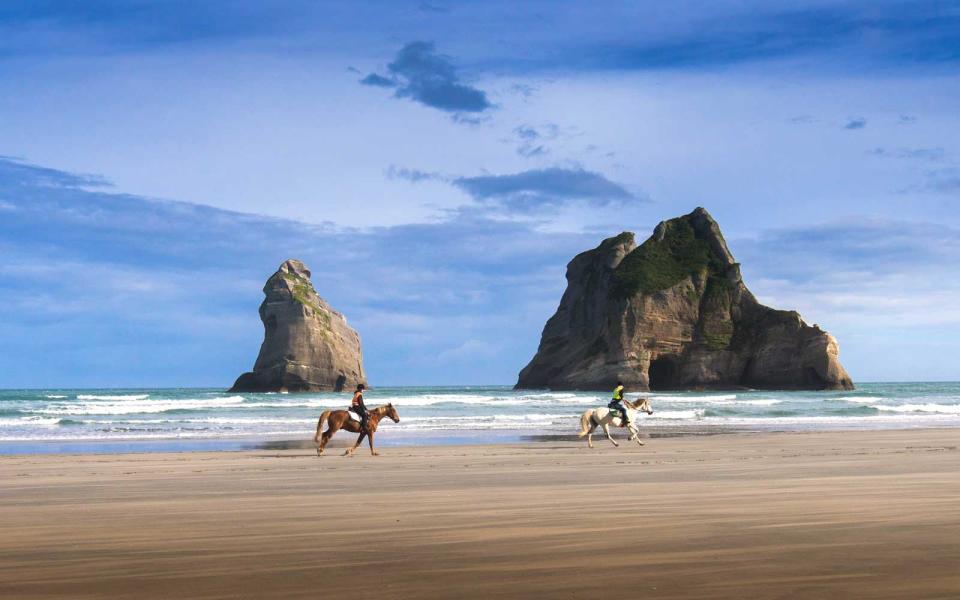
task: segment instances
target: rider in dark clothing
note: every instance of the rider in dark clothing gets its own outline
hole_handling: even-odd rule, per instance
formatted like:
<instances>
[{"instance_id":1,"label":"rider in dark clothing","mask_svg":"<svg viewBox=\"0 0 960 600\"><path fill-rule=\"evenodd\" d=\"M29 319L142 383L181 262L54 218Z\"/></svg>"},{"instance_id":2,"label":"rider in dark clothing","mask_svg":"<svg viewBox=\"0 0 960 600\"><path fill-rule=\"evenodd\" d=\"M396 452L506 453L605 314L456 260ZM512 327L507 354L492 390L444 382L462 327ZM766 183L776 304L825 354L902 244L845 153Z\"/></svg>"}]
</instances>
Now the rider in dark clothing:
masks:
<instances>
[{"instance_id":1,"label":"rider in dark clothing","mask_svg":"<svg viewBox=\"0 0 960 600\"><path fill-rule=\"evenodd\" d=\"M363 400L363 392L365 388L363 383L357 385L351 404L351 410L359 416L361 420L361 431L367 430L368 424L368 412Z\"/></svg>"},{"instance_id":2,"label":"rider in dark clothing","mask_svg":"<svg viewBox=\"0 0 960 600\"><path fill-rule=\"evenodd\" d=\"M613 393L613 397L607 408L620 413L621 423L625 428L629 423L628 418L627 408L623 403L623 393L624 387L621 381L617 381L616 387Z\"/></svg>"}]
</instances>

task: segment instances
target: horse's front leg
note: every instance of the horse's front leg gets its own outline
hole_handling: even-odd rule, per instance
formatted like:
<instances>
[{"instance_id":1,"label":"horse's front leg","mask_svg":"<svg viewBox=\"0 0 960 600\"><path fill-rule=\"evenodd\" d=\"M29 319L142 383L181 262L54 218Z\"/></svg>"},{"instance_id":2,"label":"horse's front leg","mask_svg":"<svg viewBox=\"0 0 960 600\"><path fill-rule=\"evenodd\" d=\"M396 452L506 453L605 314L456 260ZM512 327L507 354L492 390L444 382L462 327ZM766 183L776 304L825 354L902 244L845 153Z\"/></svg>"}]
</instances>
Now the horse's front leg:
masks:
<instances>
[{"instance_id":1,"label":"horse's front leg","mask_svg":"<svg viewBox=\"0 0 960 600\"><path fill-rule=\"evenodd\" d=\"M374 448L373 432L369 432L367 436L372 456L378 456L379 454Z\"/></svg>"},{"instance_id":2,"label":"horse's front leg","mask_svg":"<svg viewBox=\"0 0 960 600\"><path fill-rule=\"evenodd\" d=\"M357 439L353 447L349 448L344 454L344 456L351 456L357 448L361 445L362 441L367 434L366 430L361 430L360 434Z\"/></svg>"},{"instance_id":3,"label":"horse's front leg","mask_svg":"<svg viewBox=\"0 0 960 600\"><path fill-rule=\"evenodd\" d=\"M631 425L629 428L632 434L629 440L636 441L638 445L642 446L645 444L639 438L639 429Z\"/></svg>"},{"instance_id":4,"label":"horse's front leg","mask_svg":"<svg viewBox=\"0 0 960 600\"><path fill-rule=\"evenodd\" d=\"M612 437L610 433L609 428L607 423L603 423L602 427L606 436L611 442L615 447L619 447L619 445Z\"/></svg>"}]
</instances>

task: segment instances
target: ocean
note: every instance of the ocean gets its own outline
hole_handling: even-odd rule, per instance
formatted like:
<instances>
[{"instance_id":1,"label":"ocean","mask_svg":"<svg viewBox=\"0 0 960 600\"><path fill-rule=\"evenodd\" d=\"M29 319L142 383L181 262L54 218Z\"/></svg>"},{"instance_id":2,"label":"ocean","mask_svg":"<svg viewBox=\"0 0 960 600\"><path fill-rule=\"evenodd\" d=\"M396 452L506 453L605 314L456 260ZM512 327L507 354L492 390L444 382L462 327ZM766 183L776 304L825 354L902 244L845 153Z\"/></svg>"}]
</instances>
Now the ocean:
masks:
<instances>
[{"instance_id":1,"label":"ocean","mask_svg":"<svg viewBox=\"0 0 960 600\"><path fill-rule=\"evenodd\" d=\"M310 439L323 408L344 408L351 398L348 393L235 394L216 389L65 389L0 391L0 453L94 450L241 448L253 441ZM936 427L960 427L960 383L863 383L854 391L820 392L750 391L708 392L655 392L642 395L650 398L655 414L641 417L641 427L660 432L807 430ZM385 422L378 433L378 444L516 440L525 436L571 434L577 432L579 415L586 409L606 405L610 393L530 391L516 391L504 386L467 386L459 387L386 387L367 390L368 407L393 402L402 418L400 423Z\"/></svg>"}]
</instances>

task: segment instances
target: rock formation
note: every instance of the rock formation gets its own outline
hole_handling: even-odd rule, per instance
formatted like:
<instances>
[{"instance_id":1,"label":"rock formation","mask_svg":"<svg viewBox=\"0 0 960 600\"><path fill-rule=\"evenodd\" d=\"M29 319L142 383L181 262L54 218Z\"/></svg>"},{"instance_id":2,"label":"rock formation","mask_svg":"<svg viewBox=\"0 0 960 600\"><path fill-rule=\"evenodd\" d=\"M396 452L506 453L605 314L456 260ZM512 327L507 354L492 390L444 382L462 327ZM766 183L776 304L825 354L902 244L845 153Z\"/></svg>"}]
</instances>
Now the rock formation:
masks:
<instances>
[{"instance_id":1,"label":"rock formation","mask_svg":"<svg viewBox=\"0 0 960 600\"><path fill-rule=\"evenodd\" d=\"M742 282L740 271L714 219L701 207L692 213L660 223L647 241L636 247L633 234L626 231L575 257L567 266L567 287L559 307L544 328L538 352L520 373L517 389L536 388L610 390L619 378L629 389L852 389L852 382L838 359L838 345L835 338L815 325L807 325L797 312L777 310L760 304Z\"/></svg>"},{"instance_id":2,"label":"rock formation","mask_svg":"<svg viewBox=\"0 0 960 600\"><path fill-rule=\"evenodd\" d=\"M300 391L338 391L365 382L360 339L356 331L349 327L344 316L330 307L316 292L310 280L311 272L301 261L291 259L283 263L275 274L268 279L263 289L266 297L258 310L266 333L253 371L241 375L229 391L236 392Z\"/></svg>"}]
</instances>

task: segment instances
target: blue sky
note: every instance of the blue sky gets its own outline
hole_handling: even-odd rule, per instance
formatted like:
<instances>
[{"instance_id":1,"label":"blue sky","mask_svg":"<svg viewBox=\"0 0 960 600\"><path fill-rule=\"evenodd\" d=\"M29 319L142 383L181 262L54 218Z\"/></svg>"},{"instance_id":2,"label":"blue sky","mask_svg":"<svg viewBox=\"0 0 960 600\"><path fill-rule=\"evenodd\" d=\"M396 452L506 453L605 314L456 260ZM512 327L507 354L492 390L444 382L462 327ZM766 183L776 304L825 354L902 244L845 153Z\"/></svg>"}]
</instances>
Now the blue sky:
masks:
<instances>
[{"instance_id":1,"label":"blue sky","mask_svg":"<svg viewBox=\"0 0 960 600\"><path fill-rule=\"evenodd\" d=\"M0 7L0 258L0 386L224 386L253 363L263 331L256 314L263 281L285 258L300 257L314 270L316 288L360 330L372 384L510 384L535 350L543 324L560 301L565 264L573 255L625 229L646 237L658 221L704 206L718 219L755 295L772 306L795 309L838 336L842 359L855 380L957 380L960 339L960 115L960 2L729 2L621 3L549 2L435 2L4 2Z\"/></svg>"}]
</instances>

